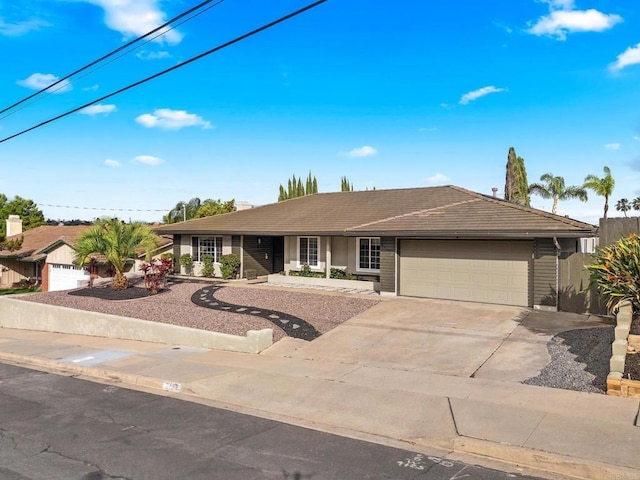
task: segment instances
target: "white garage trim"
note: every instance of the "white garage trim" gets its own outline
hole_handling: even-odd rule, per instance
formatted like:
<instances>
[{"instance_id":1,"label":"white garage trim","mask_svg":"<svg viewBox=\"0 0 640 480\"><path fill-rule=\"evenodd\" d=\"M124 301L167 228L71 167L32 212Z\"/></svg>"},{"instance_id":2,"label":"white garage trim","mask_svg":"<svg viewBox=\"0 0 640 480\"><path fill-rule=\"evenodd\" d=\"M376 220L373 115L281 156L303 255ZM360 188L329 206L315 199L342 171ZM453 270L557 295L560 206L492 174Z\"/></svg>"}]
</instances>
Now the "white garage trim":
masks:
<instances>
[{"instance_id":1,"label":"white garage trim","mask_svg":"<svg viewBox=\"0 0 640 480\"><path fill-rule=\"evenodd\" d=\"M520 306L530 306L530 266L532 261L533 241L435 240L416 240L402 239L399 243L399 295L408 296L447 299Z\"/></svg>"},{"instance_id":2,"label":"white garage trim","mask_svg":"<svg viewBox=\"0 0 640 480\"><path fill-rule=\"evenodd\" d=\"M83 268L72 265L64 264L48 264L49 272L49 291L56 291L73 289L78 288L78 281L85 281L89 279L89 275Z\"/></svg>"}]
</instances>

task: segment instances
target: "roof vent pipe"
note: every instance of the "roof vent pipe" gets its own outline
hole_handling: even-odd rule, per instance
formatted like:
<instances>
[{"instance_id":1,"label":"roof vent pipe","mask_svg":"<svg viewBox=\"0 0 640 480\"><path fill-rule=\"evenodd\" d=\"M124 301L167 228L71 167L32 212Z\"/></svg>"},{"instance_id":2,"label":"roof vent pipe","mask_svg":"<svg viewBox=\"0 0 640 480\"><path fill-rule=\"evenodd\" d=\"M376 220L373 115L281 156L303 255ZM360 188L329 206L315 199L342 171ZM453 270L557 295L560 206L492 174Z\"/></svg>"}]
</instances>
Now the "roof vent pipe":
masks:
<instances>
[{"instance_id":1,"label":"roof vent pipe","mask_svg":"<svg viewBox=\"0 0 640 480\"><path fill-rule=\"evenodd\" d=\"M492 191L494 199L495 198L497 198L497 194L498 188L496 187L492 187Z\"/></svg>"}]
</instances>

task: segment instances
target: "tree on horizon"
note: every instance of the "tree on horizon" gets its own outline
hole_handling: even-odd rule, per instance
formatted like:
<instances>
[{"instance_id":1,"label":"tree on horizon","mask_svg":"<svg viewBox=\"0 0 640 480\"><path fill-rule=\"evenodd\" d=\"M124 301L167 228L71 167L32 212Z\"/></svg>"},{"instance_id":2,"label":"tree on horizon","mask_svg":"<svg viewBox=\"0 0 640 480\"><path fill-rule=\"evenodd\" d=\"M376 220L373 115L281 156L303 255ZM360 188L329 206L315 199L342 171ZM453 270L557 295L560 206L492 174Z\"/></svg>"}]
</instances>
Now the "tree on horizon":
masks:
<instances>
[{"instance_id":1,"label":"tree on horizon","mask_svg":"<svg viewBox=\"0 0 640 480\"><path fill-rule=\"evenodd\" d=\"M586 202L588 198L587 193L584 187L572 186L566 187L564 178L561 176L555 176L550 173L545 173L540 178L541 183L534 183L529 186L529 192L540 196L545 199L553 199L552 213L556 215L558 202L571 199L578 199L583 202Z\"/></svg>"},{"instance_id":2,"label":"tree on horizon","mask_svg":"<svg viewBox=\"0 0 640 480\"><path fill-rule=\"evenodd\" d=\"M341 192L350 192L354 190L352 181L351 183L346 176L342 176L344 177L341 177Z\"/></svg>"},{"instance_id":3,"label":"tree on horizon","mask_svg":"<svg viewBox=\"0 0 640 480\"><path fill-rule=\"evenodd\" d=\"M583 188L593 190L596 195L604 197L604 211L603 216L606 220L609 207L608 201L615 188L615 181L608 166L603 167L604 175L602 178L592 174L586 176L584 181Z\"/></svg>"},{"instance_id":4,"label":"tree on horizon","mask_svg":"<svg viewBox=\"0 0 640 480\"><path fill-rule=\"evenodd\" d=\"M508 156L506 167L506 174L504 194L504 199L510 202L516 203L525 206L530 206L530 202L529 187L526 170L524 163L524 159L516 154L514 147L509 147Z\"/></svg>"},{"instance_id":5,"label":"tree on horizon","mask_svg":"<svg viewBox=\"0 0 640 480\"><path fill-rule=\"evenodd\" d=\"M316 177L314 177L310 171L304 184L301 177L296 178L295 173L287 182L287 189L280 183L279 189L278 202L289 199L308 195L318 193L318 186Z\"/></svg>"}]
</instances>

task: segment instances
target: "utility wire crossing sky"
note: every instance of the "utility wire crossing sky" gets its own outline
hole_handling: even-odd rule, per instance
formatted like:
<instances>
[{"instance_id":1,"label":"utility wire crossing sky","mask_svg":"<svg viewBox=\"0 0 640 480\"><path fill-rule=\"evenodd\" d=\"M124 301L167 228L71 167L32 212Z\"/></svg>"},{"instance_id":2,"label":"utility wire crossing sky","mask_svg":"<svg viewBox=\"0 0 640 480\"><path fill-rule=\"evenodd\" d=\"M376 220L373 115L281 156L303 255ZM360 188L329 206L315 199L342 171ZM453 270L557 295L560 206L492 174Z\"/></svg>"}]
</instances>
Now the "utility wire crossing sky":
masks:
<instances>
[{"instance_id":1,"label":"utility wire crossing sky","mask_svg":"<svg viewBox=\"0 0 640 480\"><path fill-rule=\"evenodd\" d=\"M0 192L34 199L50 219L68 219L81 213L90 220L96 212L58 206L139 210L140 220L157 221L177 203L194 197L244 201L257 205L275 202L279 186L293 174L304 177L310 172L318 178L319 192L338 191L343 175L359 190L452 184L490 195L492 186L503 192L507 152L512 145L525 161L530 184L547 172L565 177L566 185L581 185L588 174L602 175L605 164L610 167L616 182L610 215L616 215L615 201L639 197L640 145L639 81L640 73L640 9L634 0L513 0L432 2L408 0L401 4L374 0L330 1L250 37L243 36L308 5L302 0L260 1L162 2L155 0L18 0L0 3L0 47L5 54L0 84L0 123L0 145ZM588 202L560 201L559 213L597 224L604 200L590 193ZM552 201L533 196L533 206L549 211ZM235 39L233 48L220 48ZM50 121L65 113L63 121ZM118 52L102 60L106 52Z\"/></svg>"}]
</instances>

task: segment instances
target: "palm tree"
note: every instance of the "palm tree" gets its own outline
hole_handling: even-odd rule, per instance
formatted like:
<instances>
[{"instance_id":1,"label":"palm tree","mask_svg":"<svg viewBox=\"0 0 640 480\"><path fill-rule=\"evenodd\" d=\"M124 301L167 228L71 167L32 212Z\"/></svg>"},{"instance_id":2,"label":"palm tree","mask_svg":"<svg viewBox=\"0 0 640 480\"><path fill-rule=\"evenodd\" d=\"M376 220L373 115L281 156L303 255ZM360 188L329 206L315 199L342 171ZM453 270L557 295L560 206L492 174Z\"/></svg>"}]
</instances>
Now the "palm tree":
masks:
<instances>
[{"instance_id":1,"label":"palm tree","mask_svg":"<svg viewBox=\"0 0 640 480\"><path fill-rule=\"evenodd\" d=\"M615 185L615 181L608 166L603 168L605 175L601 178L594 175L586 175L583 187L584 188L592 190L599 196L603 196L605 200L604 207L604 214L603 216L606 220L609 206L608 205L608 200L614 189Z\"/></svg>"},{"instance_id":2,"label":"palm tree","mask_svg":"<svg viewBox=\"0 0 640 480\"><path fill-rule=\"evenodd\" d=\"M197 213L202 205L201 198L195 197L187 202L181 201L177 203L175 207L166 215L163 218L164 223L170 224L199 217Z\"/></svg>"},{"instance_id":3,"label":"palm tree","mask_svg":"<svg viewBox=\"0 0 640 480\"><path fill-rule=\"evenodd\" d=\"M541 183L534 183L529 186L529 193L538 195L545 199L553 198L552 214L557 214L557 209L558 201L562 201L576 198L583 202L588 200L586 189L582 187L572 186L566 187L564 178L560 176L554 176L550 173L545 173L540 178Z\"/></svg>"},{"instance_id":4,"label":"palm tree","mask_svg":"<svg viewBox=\"0 0 640 480\"><path fill-rule=\"evenodd\" d=\"M143 249L147 256L147 261L150 260L150 253L158 244L158 237L148 226L138 222L126 224L117 219L107 218L98 219L92 227L82 233L74 245L75 254L74 263L81 266L88 262L92 256L97 254L104 255L115 271L111 287L116 290L126 289L129 285L124 273L126 262L137 257L139 250Z\"/></svg>"},{"instance_id":5,"label":"palm tree","mask_svg":"<svg viewBox=\"0 0 640 480\"><path fill-rule=\"evenodd\" d=\"M636 198L632 200L632 208L635 210L640 210L640 197L636 197Z\"/></svg>"},{"instance_id":6,"label":"palm tree","mask_svg":"<svg viewBox=\"0 0 640 480\"><path fill-rule=\"evenodd\" d=\"M632 206L627 198L621 198L616 204L616 210L618 211L622 211L624 215L624 217L627 217L627 211L630 211L632 208Z\"/></svg>"}]
</instances>

